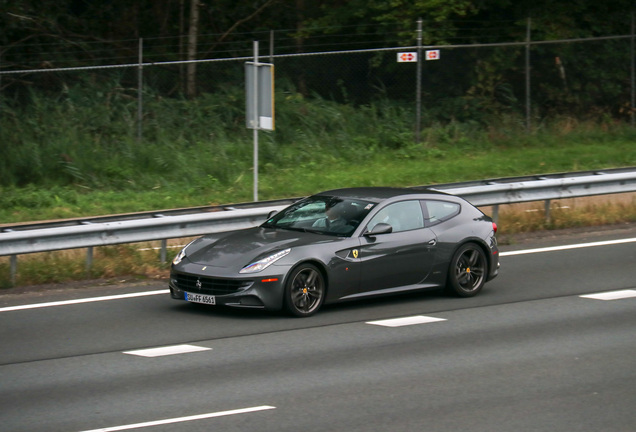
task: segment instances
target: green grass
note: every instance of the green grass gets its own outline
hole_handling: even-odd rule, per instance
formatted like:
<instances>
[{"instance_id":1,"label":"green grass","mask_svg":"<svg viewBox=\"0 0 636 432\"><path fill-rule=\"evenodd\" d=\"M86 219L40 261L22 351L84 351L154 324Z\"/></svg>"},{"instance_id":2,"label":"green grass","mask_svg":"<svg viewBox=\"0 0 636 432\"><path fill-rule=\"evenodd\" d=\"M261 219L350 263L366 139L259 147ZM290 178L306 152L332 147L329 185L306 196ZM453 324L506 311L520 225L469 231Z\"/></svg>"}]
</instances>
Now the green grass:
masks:
<instances>
[{"instance_id":1,"label":"green grass","mask_svg":"<svg viewBox=\"0 0 636 432\"><path fill-rule=\"evenodd\" d=\"M0 223L7 223L246 201L252 201L252 131L245 128L243 90L231 87L218 94L204 94L194 100L162 98L148 90L144 98L143 141L137 141L136 102L116 81L95 83L90 81L67 89L57 97L33 93L27 102L3 101L0 122ZM277 86L276 132L260 132L259 197L265 199L305 195L324 189L346 186L386 185L400 186L429 184L498 177L636 165L636 130L607 118L583 122L566 117L542 123L535 119L535 128L527 134L520 118L509 112L490 119L487 115L470 122L436 122L428 112L420 144L414 143L412 103L381 100L362 106L340 104L317 97L305 98L283 83Z\"/></svg>"},{"instance_id":2,"label":"green grass","mask_svg":"<svg viewBox=\"0 0 636 432\"><path fill-rule=\"evenodd\" d=\"M0 224L253 201L252 132L245 127L241 94L233 88L220 95L204 95L193 101L146 96L143 142L136 141L136 104L114 84L101 84L101 88L72 88L57 100L34 94L29 104L5 104L0 121ZM636 129L604 117L593 122L562 118L543 123L535 119L535 127L528 134L519 118L511 113L467 123L429 121L422 132L422 143L414 143L412 106L384 100L363 106L344 105L318 98L308 99L283 88L277 93L276 132L260 132L259 200L304 196L326 189L354 186L410 186L525 175L636 166ZM87 275L82 251L68 251L20 257L18 284L57 282L93 277L113 277L126 274L152 278L165 273L168 265L160 264L155 253L139 253L134 245L97 249L94 268ZM557 212L549 225L537 214L502 215L501 233L636 220L634 201L615 208L593 208L575 212ZM9 286L9 261L0 256L0 286Z\"/></svg>"},{"instance_id":3,"label":"green grass","mask_svg":"<svg viewBox=\"0 0 636 432\"><path fill-rule=\"evenodd\" d=\"M325 189L352 186L411 186L499 177L620 167L636 165L636 152L631 130L612 136L603 136L598 140L578 134L557 136L539 133L531 137L517 136L492 142L483 136L460 142L428 142L418 145L411 143L398 149L364 147L364 137L359 137L360 146L345 152L334 143L333 147L322 146L309 154L303 149L284 149L279 153L270 148L273 135L261 133L265 150L261 153L259 171L259 200L307 195ZM154 181L138 182L132 174L127 187L118 184L99 188L78 183L47 187L36 185L0 187L0 222L9 223L216 204L252 201L252 184L251 154L244 155L245 160L223 181L205 172L207 163L225 163L210 154L190 153L190 171L202 172L198 178L185 173L183 180L164 181L159 170ZM249 147L252 143L247 141L240 144Z\"/></svg>"}]
</instances>

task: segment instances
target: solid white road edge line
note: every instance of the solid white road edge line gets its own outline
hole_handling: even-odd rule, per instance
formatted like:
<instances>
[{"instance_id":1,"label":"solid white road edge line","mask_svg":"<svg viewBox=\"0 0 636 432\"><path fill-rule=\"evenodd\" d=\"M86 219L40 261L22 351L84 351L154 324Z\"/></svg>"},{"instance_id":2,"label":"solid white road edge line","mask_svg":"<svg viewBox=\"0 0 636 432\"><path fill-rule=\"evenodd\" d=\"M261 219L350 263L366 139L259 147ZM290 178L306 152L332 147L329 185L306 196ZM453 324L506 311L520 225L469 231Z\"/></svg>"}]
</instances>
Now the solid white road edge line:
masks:
<instances>
[{"instance_id":1,"label":"solid white road edge line","mask_svg":"<svg viewBox=\"0 0 636 432\"><path fill-rule=\"evenodd\" d=\"M169 293L169 290L160 290L137 293L100 297L54 302L35 304L16 306L0 308L0 312L5 312L19 310L58 306L92 302L112 300L135 297L163 294ZM498 254L501 257L537 253L565 250L599 246L603 246L636 242L636 238L624 239L578 244L524 250L501 252Z\"/></svg>"},{"instance_id":2,"label":"solid white road edge line","mask_svg":"<svg viewBox=\"0 0 636 432\"><path fill-rule=\"evenodd\" d=\"M0 308L0 312L3 312L19 310L41 308L68 305L93 302L106 301L129 298L147 296L162 294L168 294L170 291L166 289L162 290L158 290L116 295L97 297L52 302L15 306Z\"/></svg>"},{"instance_id":3,"label":"solid white road edge line","mask_svg":"<svg viewBox=\"0 0 636 432\"><path fill-rule=\"evenodd\" d=\"M382 326L389 327L398 327L421 324L436 322L441 321L446 321L446 319L424 316L418 316L406 317L400 318L366 322L366 324Z\"/></svg>"},{"instance_id":4,"label":"solid white road edge line","mask_svg":"<svg viewBox=\"0 0 636 432\"><path fill-rule=\"evenodd\" d=\"M622 239L587 243L568 245L549 247L514 251L502 252L499 253L500 256L511 256L538 253L584 248L602 246L621 244L636 242L636 238L630 238L626 239Z\"/></svg>"},{"instance_id":5,"label":"solid white road edge line","mask_svg":"<svg viewBox=\"0 0 636 432\"><path fill-rule=\"evenodd\" d=\"M186 345L179 345L155 348L130 351L122 352L125 354L140 356L145 357L156 357L163 356L196 352L211 350L213 348L199 347L201 346L190 345L184 344Z\"/></svg>"},{"instance_id":6,"label":"solid white road edge line","mask_svg":"<svg viewBox=\"0 0 636 432\"><path fill-rule=\"evenodd\" d=\"M627 289L629 290L624 290L608 292L595 294L585 295L579 296L582 298L586 298L600 300L616 300L630 298L636 298L636 290L631 290Z\"/></svg>"},{"instance_id":7,"label":"solid white road edge line","mask_svg":"<svg viewBox=\"0 0 636 432\"><path fill-rule=\"evenodd\" d=\"M204 419L248 413L260 411L276 409L276 407L264 405L255 407L233 410L205 414L176 418L160 420L134 424L103 428L82 432L111 432L134 429L156 426Z\"/></svg>"}]
</instances>

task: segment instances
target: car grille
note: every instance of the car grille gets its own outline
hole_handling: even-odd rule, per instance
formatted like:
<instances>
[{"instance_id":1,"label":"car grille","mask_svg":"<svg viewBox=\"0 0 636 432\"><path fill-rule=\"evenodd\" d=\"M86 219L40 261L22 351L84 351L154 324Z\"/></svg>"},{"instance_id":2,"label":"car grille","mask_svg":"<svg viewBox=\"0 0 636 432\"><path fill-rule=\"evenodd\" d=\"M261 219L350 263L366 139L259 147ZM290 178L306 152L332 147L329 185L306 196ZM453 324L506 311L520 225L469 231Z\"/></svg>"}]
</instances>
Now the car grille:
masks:
<instances>
[{"instance_id":1,"label":"car grille","mask_svg":"<svg viewBox=\"0 0 636 432\"><path fill-rule=\"evenodd\" d=\"M175 279L177 283L178 288L184 291L221 296L236 293L245 289L250 286L252 282L244 280L223 279L202 277L189 275L177 274Z\"/></svg>"}]
</instances>

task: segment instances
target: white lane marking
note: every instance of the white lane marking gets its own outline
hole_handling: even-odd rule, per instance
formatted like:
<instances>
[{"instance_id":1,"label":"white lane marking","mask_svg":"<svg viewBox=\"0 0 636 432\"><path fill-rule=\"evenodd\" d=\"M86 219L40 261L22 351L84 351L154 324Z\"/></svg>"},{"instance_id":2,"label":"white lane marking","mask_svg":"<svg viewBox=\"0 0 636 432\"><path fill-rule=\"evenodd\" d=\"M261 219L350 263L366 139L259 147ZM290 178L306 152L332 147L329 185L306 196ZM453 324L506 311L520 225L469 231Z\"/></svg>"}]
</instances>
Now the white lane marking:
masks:
<instances>
[{"instance_id":1,"label":"white lane marking","mask_svg":"<svg viewBox=\"0 0 636 432\"><path fill-rule=\"evenodd\" d=\"M582 298L586 298L600 300L616 300L621 299L632 298L636 297L636 290L622 290L618 291L609 292L579 296Z\"/></svg>"},{"instance_id":2,"label":"white lane marking","mask_svg":"<svg viewBox=\"0 0 636 432\"><path fill-rule=\"evenodd\" d=\"M366 324L382 326L389 327L397 327L413 325L429 323L441 321L447 321L444 319L419 315L421 316L416 316L400 318L366 322Z\"/></svg>"},{"instance_id":3,"label":"white lane marking","mask_svg":"<svg viewBox=\"0 0 636 432\"><path fill-rule=\"evenodd\" d=\"M612 245L629 243L636 242L636 238L630 238L626 239L622 239L607 241L603 241L587 243L567 245L550 247L531 249L512 251L504 252L500 252L499 256L510 256L527 254L549 252L592 247Z\"/></svg>"},{"instance_id":4,"label":"white lane marking","mask_svg":"<svg viewBox=\"0 0 636 432\"><path fill-rule=\"evenodd\" d=\"M265 406L260 406L233 410L211 413L162 420L133 424L111 427L96 429L88 431L82 431L85 432L111 432L134 429L156 426L161 425L178 423L197 420L226 416L249 413L275 409L277 407L264 405Z\"/></svg>"},{"instance_id":5,"label":"white lane marking","mask_svg":"<svg viewBox=\"0 0 636 432\"><path fill-rule=\"evenodd\" d=\"M152 295L167 294L170 290L159 290L157 291L152 291L119 295L63 301L35 304L24 305L0 308L0 312L5 312L19 310L76 304L111 300ZM636 238L614 240L561 246L531 249L503 252L498 253L500 257L537 253L565 250L598 246L602 246L627 243L636 242Z\"/></svg>"},{"instance_id":6,"label":"white lane marking","mask_svg":"<svg viewBox=\"0 0 636 432\"><path fill-rule=\"evenodd\" d=\"M171 355L205 351L213 349L199 346L191 345L183 344L185 345L179 345L156 348L139 350L130 351L122 352L125 354L140 356L145 357L155 357Z\"/></svg>"},{"instance_id":7,"label":"white lane marking","mask_svg":"<svg viewBox=\"0 0 636 432\"><path fill-rule=\"evenodd\" d=\"M0 308L0 312L3 312L19 310L41 308L86 303L121 299L164 294L168 294L170 290L158 290L154 291L147 291L134 293L97 297L52 302L14 306Z\"/></svg>"}]
</instances>

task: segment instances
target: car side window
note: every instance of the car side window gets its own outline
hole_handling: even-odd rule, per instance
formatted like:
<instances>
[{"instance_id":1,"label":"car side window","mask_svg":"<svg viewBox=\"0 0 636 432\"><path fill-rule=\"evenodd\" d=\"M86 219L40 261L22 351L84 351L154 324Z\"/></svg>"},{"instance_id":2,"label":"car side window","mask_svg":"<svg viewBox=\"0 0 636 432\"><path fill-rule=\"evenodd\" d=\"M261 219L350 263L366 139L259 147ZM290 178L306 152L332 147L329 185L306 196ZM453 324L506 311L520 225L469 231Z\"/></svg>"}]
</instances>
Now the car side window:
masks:
<instances>
[{"instance_id":1,"label":"car side window","mask_svg":"<svg viewBox=\"0 0 636 432\"><path fill-rule=\"evenodd\" d=\"M450 219L459 214L461 208L459 204L452 202L437 200L427 200L423 202L426 213L428 213L427 219L428 225L433 225Z\"/></svg>"},{"instance_id":2,"label":"car side window","mask_svg":"<svg viewBox=\"0 0 636 432\"><path fill-rule=\"evenodd\" d=\"M386 223L392 226L392 232L399 232L422 228L424 227L422 209L419 201L415 200L403 201L391 204L381 210L372 218L367 227L370 232L378 223Z\"/></svg>"}]
</instances>

